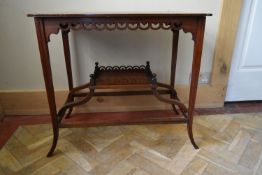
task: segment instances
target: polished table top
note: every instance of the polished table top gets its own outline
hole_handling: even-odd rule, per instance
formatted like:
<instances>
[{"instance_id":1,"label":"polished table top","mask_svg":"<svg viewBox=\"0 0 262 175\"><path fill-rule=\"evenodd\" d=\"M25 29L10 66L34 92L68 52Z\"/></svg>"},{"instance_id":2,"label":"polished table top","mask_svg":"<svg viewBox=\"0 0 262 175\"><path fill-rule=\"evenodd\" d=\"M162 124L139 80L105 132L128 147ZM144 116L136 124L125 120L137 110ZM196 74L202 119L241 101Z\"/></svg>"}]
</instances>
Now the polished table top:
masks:
<instances>
[{"instance_id":1,"label":"polished table top","mask_svg":"<svg viewBox=\"0 0 262 175\"><path fill-rule=\"evenodd\" d=\"M37 13L33 14L29 14L26 16L31 17L42 17L55 18L59 17L60 18L68 18L66 17L75 18L84 18L101 17L105 18L120 17L186 17L195 16L193 17L200 16L212 16L212 14L208 13L131 13L119 14L115 13L109 14L96 13L98 14L82 13L63 13L59 14L45 13Z\"/></svg>"}]
</instances>

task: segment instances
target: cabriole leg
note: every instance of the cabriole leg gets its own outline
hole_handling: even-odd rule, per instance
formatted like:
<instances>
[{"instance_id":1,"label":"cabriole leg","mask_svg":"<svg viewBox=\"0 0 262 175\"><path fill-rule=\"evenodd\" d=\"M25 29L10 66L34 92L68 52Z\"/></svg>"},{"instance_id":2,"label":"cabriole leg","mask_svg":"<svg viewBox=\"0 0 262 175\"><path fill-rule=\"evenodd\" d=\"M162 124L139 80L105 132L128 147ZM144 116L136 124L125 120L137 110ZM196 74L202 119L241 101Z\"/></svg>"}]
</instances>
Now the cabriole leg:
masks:
<instances>
[{"instance_id":1,"label":"cabriole leg","mask_svg":"<svg viewBox=\"0 0 262 175\"><path fill-rule=\"evenodd\" d=\"M198 22L198 26L196 35L194 39L194 49L192 67L192 73L190 89L189 101L188 114L188 119L187 128L189 137L191 142L195 149L197 149L199 148L195 142L193 135L193 126L192 128L193 122L193 118L195 105L197 89L198 85L199 74L200 68L202 51L204 34L205 24L205 18L201 18Z\"/></svg>"},{"instance_id":2,"label":"cabriole leg","mask_svg":"<svg viewBox=\"0 0 262 175\"><path fill-rule=\"evenodd\" d=\"M57 115L55 99L53 83L52 76L50 61L50 59L48 47L48 42L45 35L45 31L44 20L40 18L35 18L35 22L37 35L40 53L42 67L45 83L46 90L49 107L52 122L53 132L53 142L50 150L47 155L47 157L48 157L52 156L57 144L59 133L58 123L57 119Z\"/></svg>"}]
</instances>

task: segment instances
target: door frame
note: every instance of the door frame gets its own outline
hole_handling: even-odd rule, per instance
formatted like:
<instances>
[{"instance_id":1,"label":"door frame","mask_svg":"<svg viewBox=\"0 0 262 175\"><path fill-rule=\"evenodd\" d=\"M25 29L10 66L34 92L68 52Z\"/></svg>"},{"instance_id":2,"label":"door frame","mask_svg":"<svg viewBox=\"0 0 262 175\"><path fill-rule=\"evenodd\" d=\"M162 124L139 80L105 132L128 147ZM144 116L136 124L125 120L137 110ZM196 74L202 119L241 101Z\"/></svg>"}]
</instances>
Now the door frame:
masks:
<instances>
[{"instance_id":1,"label":"door frame","mask_svg":"<svg viewBox=\"0 0 262 175\"><path fill-rule=\"evenodd\" d=\"M243 0L223 0L222 11L221 13L219 33L218 33L214 55L212 72L211 79L209 86L209 90L216 93L215 97L212 102L217 103L219 107L224 105L228 82L231 64L232 59L235 46L240 16L243 3Z\"/></svg>"}]
</instances>

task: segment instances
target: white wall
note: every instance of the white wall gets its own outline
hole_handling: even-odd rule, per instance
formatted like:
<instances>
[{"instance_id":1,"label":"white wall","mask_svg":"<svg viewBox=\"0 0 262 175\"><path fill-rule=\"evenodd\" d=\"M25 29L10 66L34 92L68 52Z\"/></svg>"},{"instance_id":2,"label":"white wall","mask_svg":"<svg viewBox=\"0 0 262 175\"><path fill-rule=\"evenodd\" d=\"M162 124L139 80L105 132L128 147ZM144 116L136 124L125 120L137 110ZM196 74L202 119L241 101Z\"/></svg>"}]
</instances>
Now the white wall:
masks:
<instances>
[{"instance_id":1,"label":"white wall","mask_svg":"<svg viewBox=\"0 0 262 175\"><path fill-rule=\"evenodd\" d=\"M134 13L138 12L142 13L173 12L196 12L213 13L213 16L207 18L207 22L202 62L201 72L211 72L214 49L219 22L221 2L220 0L161 0L130 0L128 1L118 0L39 0L0 0L0 51L1 55L0 60L0 90L36 90L44 88L42 73L33 18L26 17L26 13L64 13L68 12L77 13ZM119 65L126 64L135 65L144 64L147 59L151 61L153 71L157 73L160 80L165 82L169 80L171 52L171 32L167 31L131 31L97 32L94 31L90 32L75 32L70 35L70 41L72 52L74 76L78 84L88 81L89 75L92 71L94 62L98 60L101 64L108 65ZM188 84L191 67L193 44L190 34L184 34L181 32L179 51L177 81L178 84ZM51 36L50 51L54 75L55 87L59 89L65 89L67 85L65 74L65 67L62 49L61 34Z\"/></svg>"}]
</instances>

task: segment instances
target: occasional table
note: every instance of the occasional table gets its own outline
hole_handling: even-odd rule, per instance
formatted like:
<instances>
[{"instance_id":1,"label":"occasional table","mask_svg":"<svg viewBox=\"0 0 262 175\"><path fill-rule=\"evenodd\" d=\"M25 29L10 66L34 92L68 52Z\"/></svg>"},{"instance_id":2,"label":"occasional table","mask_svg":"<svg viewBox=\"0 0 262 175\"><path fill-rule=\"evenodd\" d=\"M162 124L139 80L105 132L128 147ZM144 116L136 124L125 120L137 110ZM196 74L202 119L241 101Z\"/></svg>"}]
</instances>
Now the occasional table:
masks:
<instances>
[{"instance_id":1,"label":"occasional table","mask_svg":"<svg viewBox=\"0 0 262 175\"><path fill-rule=\"evenodd\" d=\"M198 149L193 137L192 124L198 83L203 43L206 18L212 14L192 13L164 14L160 14L28 14L29 17L34 17L42 67L45 83L53 130L53 142L50 150L47 155L48 157L52 156L57 144L59 133L59 128L70 127L107 125L130 124L159 123L186 123L189 137L191 142L195 149ZM142 65L119 65L113 66L99 65L99 63L95 63L94 68L94 73L90 75L90 83L75 87L73 81L68 33L73 30L84 30L89 31L94 30L101 31L106 30L110 31L117 30L161 30L169 30L173 33L170 83L168 84L161 83L157 81L157 75L152 72L149 61ZM87 103L93 96L108 96L123 95L153 95L162 102L168 103L173 107L174 115L170 116L155 116L125 117L121 118L117 117L105 118L88 118L79 125L69 123L64 121L69 118L74 107ZM191 33L194 44L194 49L192 67L192 72L188 107L181 102L174 87L175 79L177 56L179 33L180 30ZM51 34L57 34L61 30L64 52L69 90L67 98L64 105L57 111L52 75L48 45ZM123 89L120 91L99 91L99 89ZM171 98L166 98L161 94L169 94Z\"/></svg>"}]
</instances>

